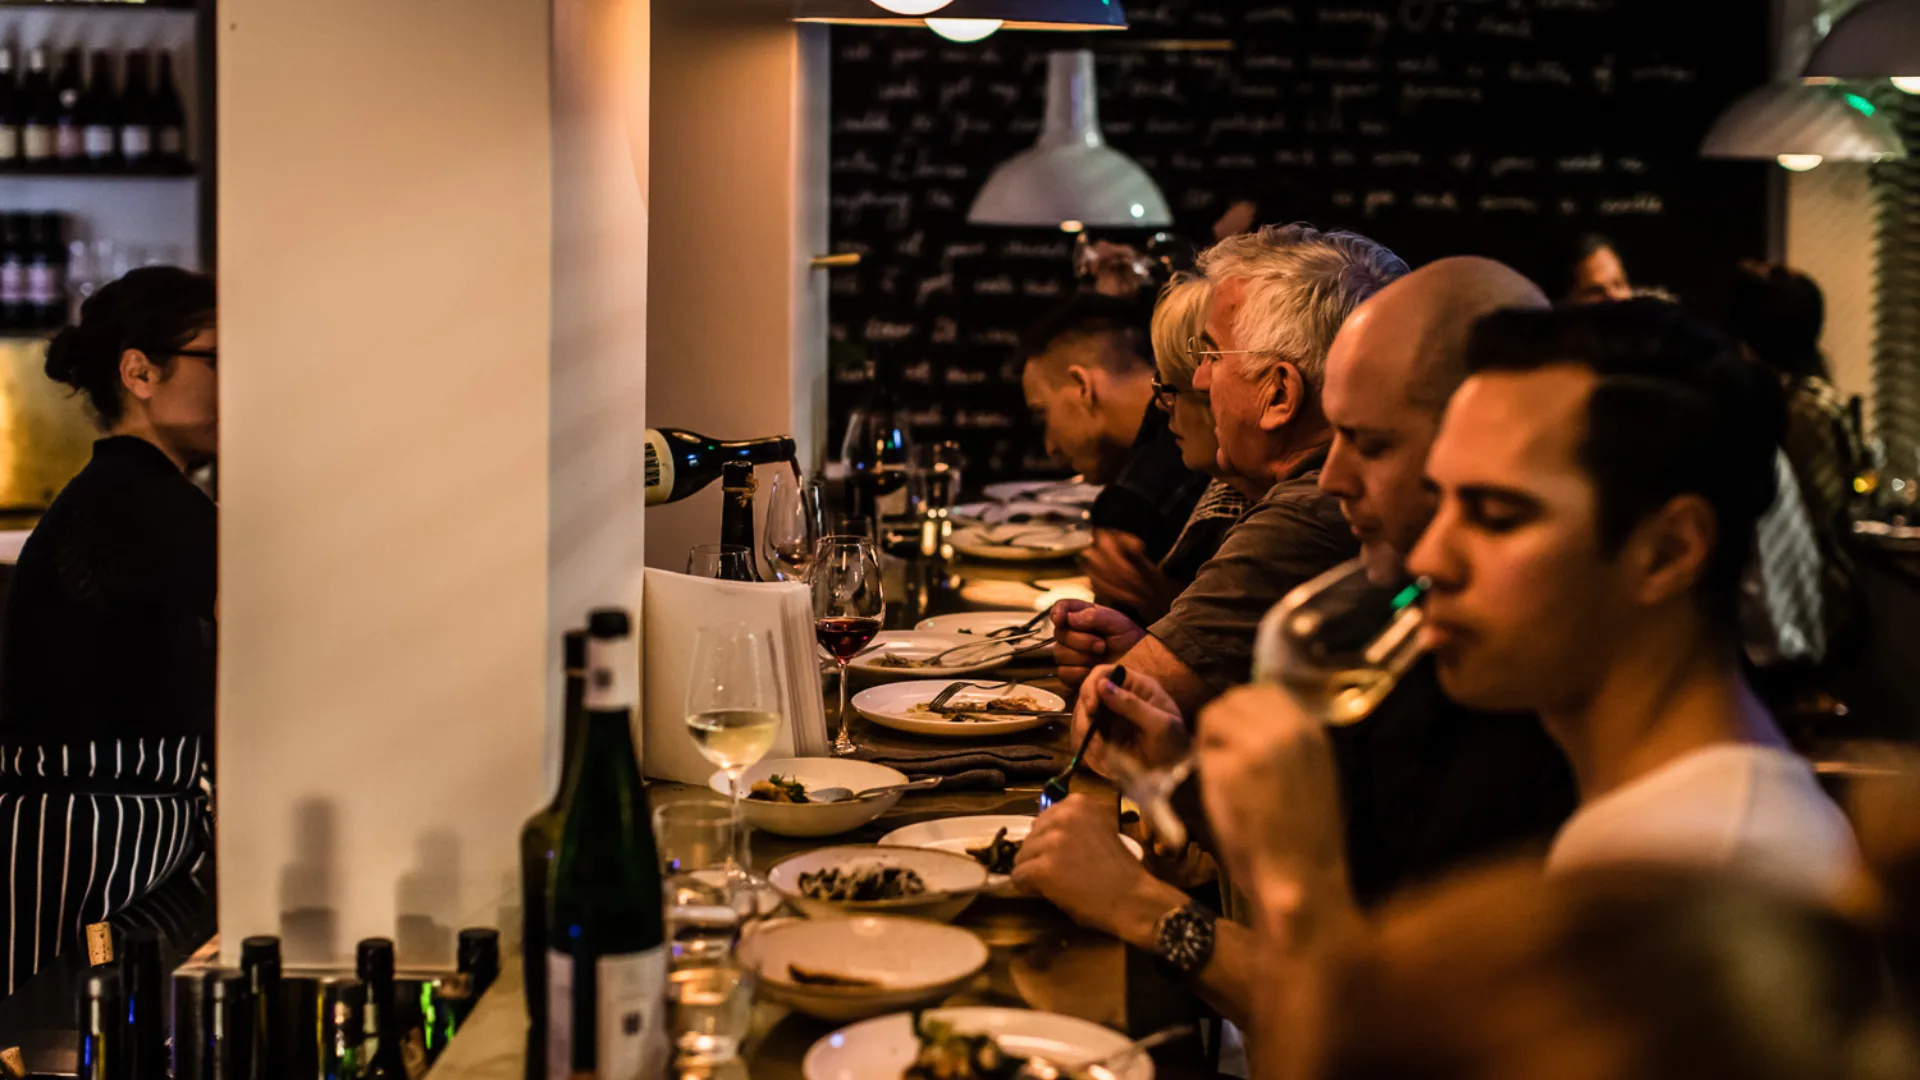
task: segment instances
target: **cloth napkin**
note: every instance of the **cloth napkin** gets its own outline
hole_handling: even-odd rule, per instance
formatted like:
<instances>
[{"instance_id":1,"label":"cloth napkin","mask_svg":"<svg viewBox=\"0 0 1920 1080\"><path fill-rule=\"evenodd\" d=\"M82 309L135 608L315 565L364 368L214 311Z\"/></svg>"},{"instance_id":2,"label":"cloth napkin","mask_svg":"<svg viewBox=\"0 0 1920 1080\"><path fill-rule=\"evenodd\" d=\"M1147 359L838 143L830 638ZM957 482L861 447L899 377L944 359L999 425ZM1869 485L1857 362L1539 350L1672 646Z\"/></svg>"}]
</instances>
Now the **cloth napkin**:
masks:
<instances>
[{"instance_id":1,"label":"cloth napkin","mask_svg":"<svg viewBox=\"0 0 1920 1080\"><path fill-rule=\"evenodd\" d=\"M987 749L948 750L872 750L859 754L863 760L896 769L914 780L932 776L943 777L939 791L967 790L992 791L1004 790L1014 782L1044 782L1065 767L1067 756L1041 746L1013 746Z\"/></svg>"}]
</instances>

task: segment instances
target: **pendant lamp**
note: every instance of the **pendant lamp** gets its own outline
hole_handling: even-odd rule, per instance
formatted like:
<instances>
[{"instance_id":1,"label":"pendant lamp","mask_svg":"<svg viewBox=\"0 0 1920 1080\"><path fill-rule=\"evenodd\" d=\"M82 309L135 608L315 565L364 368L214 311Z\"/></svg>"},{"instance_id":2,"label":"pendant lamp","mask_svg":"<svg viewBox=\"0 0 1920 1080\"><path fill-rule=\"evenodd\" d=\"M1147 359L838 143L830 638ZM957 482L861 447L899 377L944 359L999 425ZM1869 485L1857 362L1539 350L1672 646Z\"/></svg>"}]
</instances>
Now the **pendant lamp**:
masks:
<instances>
[{"instance_id":1,"label":"pendant lamp","mask_svg":"<svg viewBox=\"0 0 1920 1080\"><path fill-rule=\"evenodd\" d=\"M1128 27L1120 0L951 0L920 15L899 12L930 8L930 0L913 3L897 0L794 0L792 21L849 25L922 27L934 22L925 16L937 13L937 21L954 25L949 28L957 34L976 33L979 38L995 29L1054 31L1124 30Z\"/></svg>"},{"instance_id":2,"label":"pendant lamp","mask_svg":"<svg viewBox=\"0 0 1920 1080\"><path fill-rule=\"evenodd\" d=\"M1873 162L1905 157L1904 145L1896 129L1864 99L1837 86L1780 80L1747 93L1719 115L1702 146L1701 155L1710 158L1773 160L1792 171L1804 171L1827 161Z\"/></svg>"},{"instance_id":3,"label":"pendant lamp","mask_svg":"<svg viewBox=\"0 0 1920 1080\"><path fill-rule=\"evenodd\" d=\"M1864 0L1839 19L1813 52L1802 74L1808 79L1871 80L1890 78L1905 92L1920 92L1920 0Z\"/></svg>"},{"instance_id":4,"label":"pendant lamp","mask_svg":"<svg viewBox=\"0 0 1920 1080\"><path fill-rule=\"evenodd\" d=\"M1061 50L1049 54L1049 79L1044 124L1036 145L996 167L967 214L969 222L982 225L1054 227L1076 232L1085 227L1158 228L1172 224L1172 216L1163 194L1143 167L1106 144L1099 125L1093 53L1087 50Z\"/></svg>"}]
</instances>

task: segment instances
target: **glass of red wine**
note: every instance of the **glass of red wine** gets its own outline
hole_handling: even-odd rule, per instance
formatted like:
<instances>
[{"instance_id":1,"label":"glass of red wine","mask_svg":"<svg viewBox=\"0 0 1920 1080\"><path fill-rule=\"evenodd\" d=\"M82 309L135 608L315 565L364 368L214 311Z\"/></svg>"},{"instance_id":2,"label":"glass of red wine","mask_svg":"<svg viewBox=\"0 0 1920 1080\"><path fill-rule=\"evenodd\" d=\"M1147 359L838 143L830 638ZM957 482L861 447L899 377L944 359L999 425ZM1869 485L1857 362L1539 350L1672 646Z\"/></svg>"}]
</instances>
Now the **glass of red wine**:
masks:
<instances>
[{"instance_id":1,"label":"glass of red wine","mask_svg":"<svg viewBox=\"0 0 1920 1080\"><path fill-rule=\"evenodd\" d=\"M882 573L873 541L865 536L836 535L824 537L817 546L809 578L817 639L839 667L839 727L832 753L839 756L852 755L858 748L849 735L848 666L851 659L868 645L881 629L885 608L882 587Z\"/></svg>"}]
</instances>

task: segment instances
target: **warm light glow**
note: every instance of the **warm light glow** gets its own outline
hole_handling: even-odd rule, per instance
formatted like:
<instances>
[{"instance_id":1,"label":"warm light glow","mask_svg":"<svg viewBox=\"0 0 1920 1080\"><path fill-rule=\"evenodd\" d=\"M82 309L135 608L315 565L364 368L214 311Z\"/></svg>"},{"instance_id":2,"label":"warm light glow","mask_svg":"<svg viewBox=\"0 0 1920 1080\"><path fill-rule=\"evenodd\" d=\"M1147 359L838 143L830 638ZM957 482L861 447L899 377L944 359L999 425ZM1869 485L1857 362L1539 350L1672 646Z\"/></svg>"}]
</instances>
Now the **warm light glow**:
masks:
<instances>
[{"instance_id":1,"label":"warm light glow","mask_svg":"<svg viewBox=\"0 0 1920 1080\"><path fill-rule=\"evenodd\" d=\"M895 14L907 16L924 16L947 6L952 0L873 0L876 5Z\"/></svg>"},{"instance_id":2,"label":"warm light glow","mask_svg":"<svg viewBox=\"0 0 1920 1080\"><path fill-rule=\"evenodd\" d=\"M1138 219L1145 217L1145 207L1139 203L1135 203L1130 206L1130 213L1133 218Z\"/></svg>"},{"instance_id":3,"label":"warm light glow","mask_svg":"<svg viewBox=\"0 0 1920 1080\"><path fill-rule=\"evenodd\" d=\"M965 43L979 41L989 36L1001 28L1004 20L992 19L972 19L930 18L925 20L927 26L942 37L952 41Z\"/></svg>"},{"instance_id":4,"label":"warm light glow","mask_svg":"<svg viewBox=\"0 0 1920 1080\"><path fill-rule=\"evenodd\" d=\"M1782 154L1777 156L1777 161L1780 166L1790 171L1803 172L1811 171L1821 165L1824 159L1820 154Z\"/></svg>"},{"instance_id":5,"label":"warm light glow","mask_svg":"<svg viewBox=\"0 0 1920 1080\"><path fill-rule=\"evenodd\" d=\"M1060 222L1060 227L1061 231L1071 234L1081 233L1085 228L1084 223L1078 220L1068 220Z\"/></svg>"},{"instance_id":6,"label":"warm light glow","mask_svg":"<svg viewBox=\"0 0 1920 1080\"><path fill-rule=\"evenodd\" d=\"M1920 76L1898 76L1890 78L1892 83L1899 91L1910 94L1920 94Z\"/></svg>"}]
</instances>

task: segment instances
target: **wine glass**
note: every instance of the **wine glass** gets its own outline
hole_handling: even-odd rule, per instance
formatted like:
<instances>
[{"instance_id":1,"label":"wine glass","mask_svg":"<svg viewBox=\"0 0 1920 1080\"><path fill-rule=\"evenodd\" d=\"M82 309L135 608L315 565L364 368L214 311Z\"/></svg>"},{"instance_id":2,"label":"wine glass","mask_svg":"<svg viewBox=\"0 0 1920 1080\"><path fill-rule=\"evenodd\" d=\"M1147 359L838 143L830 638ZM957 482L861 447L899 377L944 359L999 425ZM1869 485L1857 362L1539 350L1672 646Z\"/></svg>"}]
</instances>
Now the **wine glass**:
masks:
<instances>
[{"instance_id":1,"label":"wine glass","mask_svg":"<svg viewBox=\"0 0 1920 1080\"><path fill-rule=\"evenodd\" d=\"M731 544L704 544L690 548L686 573L691 576L737 581L755 581L749 551L745 545Z\"/></svg>"},{"instance_id":2,"label":"wine glass","mask_svg":"<svg viewBox=\"0 0 1920 1080\"><path fill-rule=\"evenodd\" d=\"M1255 642L1254 679L1280 685L1309 713L1328 725L1343 726L1365 720L1423 654L1418 632L1424 617L1418 601L1425 591L1422 583L1380 586L1368 577L1364 563L1357 559L1341 565L1294 589L1263 619Z\"/></svg>"},{"instance_id":3,"label":"wine glass","mask_svg":"<svg viewBox=\"0 0 1920 1080\"><path fill-rule=\"evenodd\" d=\"M782 717L771 634L737 622L701 627L696 638L685 707L686 723L701 754L726 772L731 795L734 838L728 869L730 878L749 878L743 844L745 833L740 808L745 770L765 756L774 744Z\"/></svg>"},{"instance_id":4,"label":"wine glass","mask_svg":"<svg viewBox=\"0 0 1920 1080\"><path fill-rule=\"evenodd\" d=\"M796 472L791 475L774 474L763 535L764 552L770 572L778 581L806 581L820 533L816 490L812 485L803 483Z\"/></svg>"},{"instance_id":5,"label":"wine glass","mask_svg":"<svg viewBox=\"0 0 1920 1080\"><path fill-rule=\"evenodd\" d=\"M834 659L840 670L838 732L832 753L842 757L858 750L849 734L847 667L851 658L862 650L881 629L884 612L882 573L873 542L868 537L836 535L823 538L817 547L810 577L817 640Z\"/></svg>"}]
</instances>

